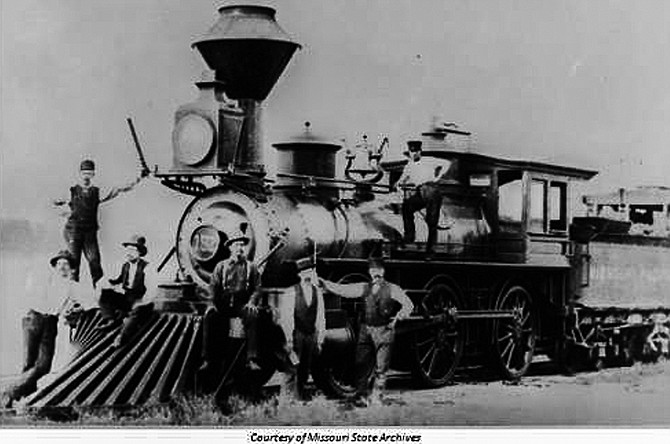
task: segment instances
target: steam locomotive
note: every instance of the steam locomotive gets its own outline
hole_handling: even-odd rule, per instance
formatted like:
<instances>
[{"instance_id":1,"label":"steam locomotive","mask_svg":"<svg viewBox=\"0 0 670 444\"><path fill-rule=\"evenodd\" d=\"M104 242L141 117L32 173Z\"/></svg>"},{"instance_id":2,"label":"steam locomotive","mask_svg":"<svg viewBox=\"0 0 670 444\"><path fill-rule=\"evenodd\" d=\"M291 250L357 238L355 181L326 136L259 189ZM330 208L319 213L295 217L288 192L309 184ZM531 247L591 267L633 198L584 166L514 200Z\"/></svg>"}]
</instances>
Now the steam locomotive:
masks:
<instances>
[{"instance_id":1,"label":"steam locomotive","mask_svg":"<svg viewBox=\"0 0 670 444\"><path fill-rule=\"evenodd\" d=\"M110 348L115 333L96 330L99 315L92 311L81 318L72 339L82 350L73 362L49 385L35 394L28 403L33 406L82 405L131 405L164 400L180 392L199 389L196 370L199 363L206 290L215 265L230 254L224 244L243 226L248 227L248 255L261 266L265 306L270 310L290 282L289 263L301 257L316 256L318 275L334 281L353 282L367 279L367 257L385 257L387 278L405 289L416 307L411 317L399 323L392 368L412 372L416 381L432 388L448 383L458 367L468 364L491 364L505 378L514 379L525 375L535 354L545 354L568 366L603 354L621 357L640 336L627 333L620 322L592 332L600 317L585 325L580 299L588 287L590 258L589 242L595 233L594 225L571 218L572 183L593 178L595 171L544 163L503 159L457 149L455 141L470 135L454 126L435 124L421 135L424 159L440 166L443 173L437 183L443 196L437 244L431 257L424 252L428 229L417 212L417 242L403 245L403 225L398 194L393 190L407 160L384 159L385 139L378 148L366 140L346 155L345 179L338 178L336 158L341 145L316 136L309 125L295 139L274 144L278 160L276 177L270 180L265 169L262 124L263 103L299 45L278 26L273 8L256 6L226 6L219 9L220 18L194 45L214 74L196 83L200 97L176 111L173 134L173 164L169 169L153 173L166 187L195 197L181 216L174 248L181 273L180 280L159 286L156 310L147 314L146 327L121 348ZM330 395L353 395L353 354L361 303L326 295L327 338L312 374L316 385ZM263 335L261 374L250 376L235 366L245 342L239 332L227 332L238 340L237 347L226 351L226 366L217 385L260 386L275 372L271 357L278 344L268 319ZM602 334L619 329L618 335Z\"/></svg>"}]
</instances>

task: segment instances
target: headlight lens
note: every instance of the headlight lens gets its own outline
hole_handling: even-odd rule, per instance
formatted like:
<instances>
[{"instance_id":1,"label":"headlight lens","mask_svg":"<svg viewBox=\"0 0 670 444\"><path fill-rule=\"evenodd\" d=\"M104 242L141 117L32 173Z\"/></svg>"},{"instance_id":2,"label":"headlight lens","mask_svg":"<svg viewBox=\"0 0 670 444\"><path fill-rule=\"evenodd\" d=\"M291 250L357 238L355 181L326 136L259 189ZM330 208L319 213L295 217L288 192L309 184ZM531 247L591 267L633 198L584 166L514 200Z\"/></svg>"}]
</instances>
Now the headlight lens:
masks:
<instances>
[{"instance_id":1,"label":"headlight lens","mask_svg":"<svg viewBox=\"0 0 670 444\"><path fill-rule=\"evenodd\" d=\"M207 157L213 145L214 139L214 130L208 120L197 114L188 114L180 119L174 130L173 136L173 140L175 152L180 162L189 165L195 165L204 161Z\"/></svg>"},{"instance_id":2,"label":"headlight lens","mask_svg":"<svg viewBox=\"0 0 670 444\"><path fill-rule=\"evenodd\" d=\"M221 238L217 229L210 225L206 225L197 228L193 233L191 239L191 250L194 258L200 262L207 262L211 260L216 256L221 244Z\"/></svg>"},{"instance_id":3,"label":"headlight lens","mask_svg":"<svg viewBox=\"0 0 670 444\"><path fill-rule=\"evenodd\" d=\"M639 324L643 323L643 316L638 313L634 313L629 315L627 319L627 323L632 324Z\"/></svg>"}]
</instances>

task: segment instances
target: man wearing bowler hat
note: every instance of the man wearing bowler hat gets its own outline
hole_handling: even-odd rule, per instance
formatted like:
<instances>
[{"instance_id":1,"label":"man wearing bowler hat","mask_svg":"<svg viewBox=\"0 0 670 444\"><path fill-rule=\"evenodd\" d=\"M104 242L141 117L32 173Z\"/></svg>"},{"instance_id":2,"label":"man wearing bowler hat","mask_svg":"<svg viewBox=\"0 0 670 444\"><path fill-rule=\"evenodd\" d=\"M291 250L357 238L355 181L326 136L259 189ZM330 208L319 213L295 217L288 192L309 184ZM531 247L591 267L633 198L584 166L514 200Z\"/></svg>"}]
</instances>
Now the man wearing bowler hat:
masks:
<instances>
[{"instance_id":1,"label":"man wearing bowler hat","mask_svg":"<svg viewBox=\"0 0 670 444\"><path fill-rule=\"evenodd\" d=\"M286 353L284 365L285 380L282 387L284 394L300 399L305 399L304 389L308 378L314 357L321 349L326 334L325 317L325 308L321 289L317 286L316 265L313 258L309 257L296 260L295 265L299 280L297 284L288 288L278 301L278 320L286 339Z\"/></svg>"},{"instance_id":2,"label":"man wearing bowler hat","mask_svg":"<svg viewBox=\"0 0 670 444\"><path fill-rule=\"evenodd\" d=\"M70 251L74 259L73 279L79 281L80 266L82 251L88 262L94 288L103 274L97 235L98 225L98 208L100 204L111 200L123 192L129 191L143 178L149 174L149 170L142 170L141 175L130 183L122 187L115 187L103 192L92 183L95 175L95 163L87 158L80 163L80 183L70 188L70 194L68 199L58 199L53 202L55 206L69 205L70 211L64 230L64 236Z\"/></svg>"},{"instance_id":3,"label":"man wearing bowler hat","mask_svg":"<svg viewBox=\"0 0 670 444\"><path fill-rule=\"evenodd\" d=\"M428 227L428 236L426 246L427 253L432 253L437 237L437 232L442 201L442 197L436 183L441 172L441 168L422 160L422 141L407 141L409 159L397 184L406 190L402 206L402 211L404 227L404 242L411 243L415 241L415 230L414 213L424 208L427 210L425 219Z\"/></svg>"},{"instance_id":4,"label":"man wearing bowler hat","mask_svg":"<svg viewBox=\"0 0 670 444\"><path fill-rule=\"evenodd\" d=\"M371 258L368 263L371 282L344 284L337 284L320 278L320 284L325 290L345 298L363 298L365 307L356 348L356 382L357 396L360 401L376 403L380 402L382 393L385 387L386 375L390 364L392 343L394 339L396 321L410 315L413 309L413 304L409 298L399 286L384 279L385 271L383 260L379 258ZM376 363L374 373L373 390L372 397L368 399L368 363L374 359Z\"/></svg>"},{"instance_id":5,"label":"man wearing bowler hat","mask_svg":"<svg viewBox=\"0 0 670 444\"><path fill-rule=\"evenodd\" d=\"M217 363L216 357L221 348L226 349L220 345L232 334L239 334L243 330L247 348L247 366L250 371L259 371L256 331L257 308L260 284L260 273L257 266L247 258L247 249L250 239L245 233L247 227L247 223L241 223L240 228L240 233L232 236L224 245L230 250L230 258L219 262L213 271L210 282L210 293L212 304L206 311L203 322L203 363L199 371L206 373L214 370Z\"/></svg>"}]
</instances>

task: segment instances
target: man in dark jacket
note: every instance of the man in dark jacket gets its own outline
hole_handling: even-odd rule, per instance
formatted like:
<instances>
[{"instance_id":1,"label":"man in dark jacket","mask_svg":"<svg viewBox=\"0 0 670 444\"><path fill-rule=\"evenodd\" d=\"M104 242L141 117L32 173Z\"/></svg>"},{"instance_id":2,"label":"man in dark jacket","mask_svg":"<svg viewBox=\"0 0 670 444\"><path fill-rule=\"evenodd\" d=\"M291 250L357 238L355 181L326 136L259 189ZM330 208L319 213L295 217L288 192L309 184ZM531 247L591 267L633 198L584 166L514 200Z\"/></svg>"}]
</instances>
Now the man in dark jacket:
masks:
<instances>
[{"instance_id":1,"label":"man in dark jacket","mask_svg":"<svg viewBox=\"0 0 670 444\"><path fill-rule=\"evenodd\" d=\"M398 285L389 282L384 279L384 265L382 259L372 258L369 262L369 273L371 277L371 282L344 284L337 284L320 278L320 283L325 290L345 298L364 298L365 312L363 317L356 348L356 382L357 396L362 400L368 397L368 363L376 358L372 397L366 401L375 403L379 402L386 383L386 375L390 364L392 343L394 339L395 325L398 320L409 316L413 309L413 305L410 299Z\"/></svg>"},{"instance_id":2,"label":"man in dark jacket","mask_svg":"<svg viewBox=\"0 0 670 444\"><path fill-rule=\"evenodd\" d=\"M126 261L122 264L119 276L108 280L113 287L112 289L103 289L100 298L101 315L113 324L128 314L136 303L140 302L147 290L145 279L148 262L142 258L147 255L146 239L142 236L134 235L128 241L121 243L125 250L125 257Z\"/></svg>"},{"instance_id":3,"label":"man in dark jacket","mask_svg":"<svg viewBox=\"0 0 670 444\"><path fill-rule=\"evenodd\" d=\"M143 170L140 176L125 186L113 188L103 193L92 181L95 174L95 165L93 161L88 159L82 161L80 165L80 183L70 188L70 194L68 199L58 199L54 201L54 205L61 206L68 204L70 208L70 213L64 229L64 235L68 248L74 259L74 268L73 277L75 281L79 280L80 266L82 251L88 262L94 288L103 274L97 235L98 225L98 208L100 204L111 200L121 193L131 190L141 179L149 174L149 170Z\"/></svg>"},{"instance_id":4,"label":"man in dark jacket","mask_svg":"<svg viewBox=\"0 0 670 444\"><path fill-rule=\"evenodd\" d=\"M219 262L214 269L210 282L210 293L212 304L206 311L203 322L203 364L200 369L201 373L208 373L214 369L218 363L221 349L225 349L225 344L227 337L246 337L247 353L247 366L250 371L259 371L256 331L257 308L260 284L260 273L256 264L247 259L247 249L250 239L243 233L230 239L225 244L232 254L229 259Z\"/></svg>"}]
</instances>

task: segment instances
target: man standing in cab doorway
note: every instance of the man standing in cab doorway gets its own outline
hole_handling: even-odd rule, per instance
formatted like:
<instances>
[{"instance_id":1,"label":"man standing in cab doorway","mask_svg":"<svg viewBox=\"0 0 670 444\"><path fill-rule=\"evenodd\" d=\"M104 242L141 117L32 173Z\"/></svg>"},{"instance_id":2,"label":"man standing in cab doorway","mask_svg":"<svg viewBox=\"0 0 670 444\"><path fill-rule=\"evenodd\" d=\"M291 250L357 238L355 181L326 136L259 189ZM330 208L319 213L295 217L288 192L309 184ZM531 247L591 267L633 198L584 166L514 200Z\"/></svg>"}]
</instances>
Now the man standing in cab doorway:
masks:
<instances>
[{"instance_id":1,"label":"man standing in cab doorway","mask_svg":"<svg viewBox=\"0 0 670 444\"><path fill-rule=\"evenodd\" d=\"M345 298L363 298L365 308L356 348L356 385L358 402L379 404L386 384L386 376L390 365L391 353L395 332L395 326L398 320L408 317L413 309L413 304L404 291L397 285L384 279L385 271L383 260L378 258L370 258L369 263L369 271L372 281L367 283L337 284L320 278L320 283L325 290ZM374 375L372 396L368 398L368 365L374 358L376 362Z\"/></svg>"},{"instance_id":2,"label":"man standing in cab doorway","mask_svg":"<svg viewBox=\"0 0 670 444\"><path fill-rule=\"evenodd\" d=\"M97 233L99 227L98 218L98 208L100 204L114 199L121 193L129 191L150 173L147 169L143 169L139 177L123 187L115 187L105 192L93 184L93 179L95 175L95 163L87 158L80 163L80 183L70 188L70 194L68 199L58 199L53 202L55 206L69 205L70 211L64 230L64 235L68 248L74 259L73 279L79 282L79 276L82 251L88 262L94 288L103 275Z\"/></svg>"},{"instance_id":3,"label":"man standing in cab doorway","mask_svg":"<svg viewBox=\"0 0 670 444\"><path fill-rule=\"evenodd\" d=\"M224 245L230 250L230 258L220 262L216 266L212 274L210 284L210 293L212 304L206 311L203 322L203 363L199 370L203 374L210 374L217 366L221 349L225 349L225 343L230 335L246 337L247 357L247 369L251 371L259 371L256 323L257 323L260 282L260 273L256 264L247 258L247 249L251 239L245 234L247 223L242 223L240 227L241 233L230 238Z\"/></svg>"},{"instance_id":4,"label":"man standing in cab doorway","mask_svg":"<svg viewBox=\"0 0 670 444\"><path fill-rule=\"evenodd\" d=\"M436 182L442 172L442 168L431 164L422 159L422 141L408 141L408 148L409 159L397 184L404 192L404 198L402 206L402 210L404 229L404 243L413 243L416 237L415 230L414 213L424 208L426 209L426 223L428 227L428 234L426 246L426 252L431 254L437 239L437 233L442 201L442 196Z\"/></svg>"},{"instance_id":5,"label":"man standing in cab doorway","mask_svg":"<svg viewBox=\"0 0 670 444\"><path fill-rule=\"evenodd\" d=\"M317 286L316 265L313 258L309 257L300 259L295 262L296 269L300 282L289 288L278 300L278 320L286 339L286 354L283 365L285 369L285 379L282 385L282 396L288 396L298 399L306 399L305 388L315 356L320 353L326 332L324 303L321 289Z\"/></svg>"}]
</instances>

